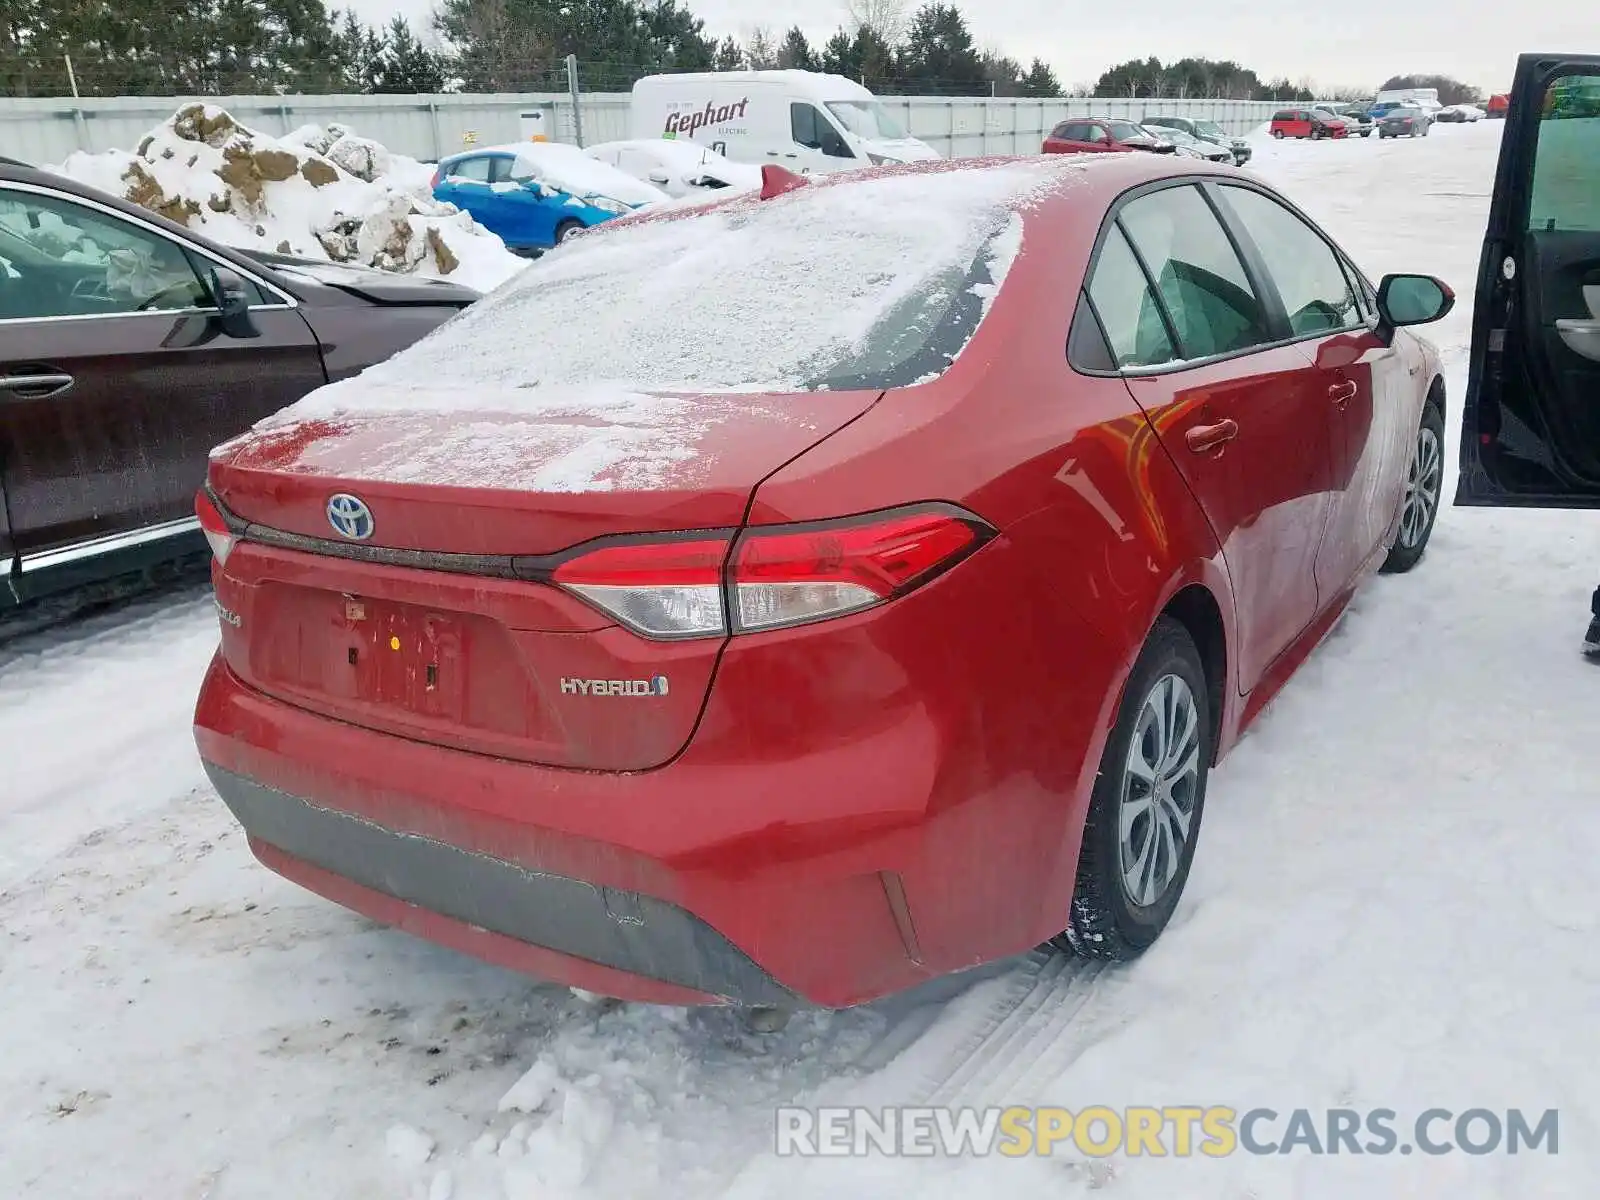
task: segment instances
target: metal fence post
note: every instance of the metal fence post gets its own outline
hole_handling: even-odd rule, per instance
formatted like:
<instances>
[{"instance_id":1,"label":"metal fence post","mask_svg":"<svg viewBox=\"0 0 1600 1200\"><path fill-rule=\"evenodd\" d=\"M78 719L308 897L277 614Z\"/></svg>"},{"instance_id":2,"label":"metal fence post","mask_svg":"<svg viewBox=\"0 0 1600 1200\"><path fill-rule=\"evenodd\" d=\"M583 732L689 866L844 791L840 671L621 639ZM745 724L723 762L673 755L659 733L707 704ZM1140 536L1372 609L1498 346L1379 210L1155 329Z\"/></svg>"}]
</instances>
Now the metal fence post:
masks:
<instances>
[{"instance_id":1,"label":"metal fence post","mask_svg":"<svg viewBox=\"0 0 1600 1200\"><path fill-rule=\"evenodd\" d=\"M443 145L439 114L439 107L435 98L430 97L427 106L430 120L433 149L433 157L436 162L443 158Z\"/></svg>"},{"instance_id":2,"label":"metal fence post","mask_svg":"<svg viewBox=\"0 0 1600 1200\"><path fill-rule=\"evenodd\" d=\"M575 140L578 147L583 149L584 141L580 91L578 77L578 61L576 55L569 54L566 58L565 63L573 112L573 120Z\"/></svg>"}]
</instances>

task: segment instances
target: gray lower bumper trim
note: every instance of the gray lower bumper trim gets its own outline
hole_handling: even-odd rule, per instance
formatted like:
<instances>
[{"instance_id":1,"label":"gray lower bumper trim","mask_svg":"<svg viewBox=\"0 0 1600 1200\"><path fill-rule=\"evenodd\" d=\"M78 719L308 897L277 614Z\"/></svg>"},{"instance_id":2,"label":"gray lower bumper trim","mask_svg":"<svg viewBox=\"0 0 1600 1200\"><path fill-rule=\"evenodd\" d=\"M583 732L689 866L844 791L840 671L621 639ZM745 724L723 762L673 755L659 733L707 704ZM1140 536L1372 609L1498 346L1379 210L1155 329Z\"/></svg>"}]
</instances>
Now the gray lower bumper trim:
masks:
<instances>
[{"instance_id":1,"label":"gray lower bumper trim","mask_svg":"<svg viewBox=\"0 0 1600 1200\"><path fill-rule=\"evenodd\" d=\"M540 872L420 836L399 833L363 819L315 805L206 762L204 766L216 790L249 834L297 858L375 891L505 936L626 972L704 992L738 1004L793 1007L797 999L712 927L677 906L646 895L600 887L580 880Z\"/></svg>"}]
</instances>

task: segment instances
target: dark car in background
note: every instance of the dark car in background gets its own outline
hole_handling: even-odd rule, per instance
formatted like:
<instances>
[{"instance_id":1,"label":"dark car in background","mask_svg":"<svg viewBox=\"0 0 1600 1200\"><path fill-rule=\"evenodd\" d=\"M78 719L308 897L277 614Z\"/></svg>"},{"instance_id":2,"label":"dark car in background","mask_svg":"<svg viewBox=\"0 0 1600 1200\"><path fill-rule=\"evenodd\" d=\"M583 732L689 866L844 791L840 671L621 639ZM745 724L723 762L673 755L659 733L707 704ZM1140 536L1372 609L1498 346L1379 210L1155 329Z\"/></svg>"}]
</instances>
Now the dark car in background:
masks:
<instances>
[{"instance_id":1,"label":"dark car in background","mask_svg":"<svg viewBox=\"0 0 1600 1200\"><path fill-rule=\"evenodd\" d=\"M1600 509L1600 221L1600 120L1571 112L1561 98L1600 93L1600 56L1524 55L1519 60L1504 130L1477 281L1468 381L1462 415L1457 505Z\"/></svg>"},{"instance_id":2,"label":"dark car in background","mask_svg":"<svg viewBox=\"0 0 1600 1200\"><path fill-rule=\"evenodd\" d=\"M1427 136L1431 128L1434 118L1428 111L1419 107L1402 106L1392 110L1378 122L1378 131L1380 139L1396 137L1410 137Z\"/></svg>"},{"instance_id":3,"label":"dark car in background","mask_svg":"<svg viewBox=\"0 0 1600 1200\"><path fill-rule=\"evenodd\" d=\"M191 507L211 449L326 382L356 373L416 341L478 297L476 291L446 282L230 249L124 200L12 160L0 168L0 607L175 561L207 549Z\"/></svg>"},{"instance_id":4,"label":"dark car in background","mask_svg":"<svg viewBox=\"0 0 1600 1200\"><path fill-rule=\"evenodd\" d=\"M1105 117L1086 117L1065 119L1054 127L1043 143L1042 153L1049 154L1142 151L1174 154L1177 148L1172 142L1159 137L1133 120Z\"/></svg>"},{"instance_id":5,"label":"dark car in background","mask_svg":"<svg viewBox=\"0 0 1600 1200\"><path fill-rule=\"evenodd\" d=\"M1145 118L1141 123L1147 127L1179 130L1199 139L1213 143L1230 151L1236 165L1242 166L1250 160L1252 152L1249 142L1245 139L1229 135L1215 122L1168 115L1158 115Z\"/></svg>"}]
</instances>

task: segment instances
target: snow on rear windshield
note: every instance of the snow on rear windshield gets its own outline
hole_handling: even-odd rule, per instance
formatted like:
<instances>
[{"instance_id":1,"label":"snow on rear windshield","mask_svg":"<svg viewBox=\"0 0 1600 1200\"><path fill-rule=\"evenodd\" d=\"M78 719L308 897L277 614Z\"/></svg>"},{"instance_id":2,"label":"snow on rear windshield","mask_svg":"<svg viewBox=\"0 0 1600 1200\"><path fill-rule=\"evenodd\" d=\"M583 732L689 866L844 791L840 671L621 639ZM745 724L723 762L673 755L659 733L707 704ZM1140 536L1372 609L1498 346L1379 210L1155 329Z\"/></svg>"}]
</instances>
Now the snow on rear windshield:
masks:
<instances>
[{"instance_id":1,"label":"snow on rear windshield","mask_svg":"<svg viewBox=\"0 0 1600 1200\"><path fill-rule=\"evenodd\" d=\"M882 177L824 185L689 218L642 224L581 237L553 252L409 349L357 377L321 390L282 414L280 419L413 409L516 412L537 399L528 389L608 389L631 392L795 391L906 386L938 376L970 340L1021 244L1020 208L1062 181L1063 169L1047 162Z\"/></svg>"}]
</instances>

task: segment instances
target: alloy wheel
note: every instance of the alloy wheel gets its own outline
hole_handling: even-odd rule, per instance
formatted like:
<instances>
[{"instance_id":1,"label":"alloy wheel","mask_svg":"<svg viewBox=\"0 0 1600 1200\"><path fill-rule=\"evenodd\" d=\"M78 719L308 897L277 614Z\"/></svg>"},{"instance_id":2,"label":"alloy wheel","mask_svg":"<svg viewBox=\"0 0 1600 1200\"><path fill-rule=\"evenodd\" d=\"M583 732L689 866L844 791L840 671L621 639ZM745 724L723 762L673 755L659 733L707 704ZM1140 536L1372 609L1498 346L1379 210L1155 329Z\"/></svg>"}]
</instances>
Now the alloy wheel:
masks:
<instances>
[{"instance_id":1,"label":"alloy wheel","mask_svg":"<svg viewBox=\"0 0 1600 1200\"><path fill-rule=\"evenodd\" d=\"M1427 533L1439 499L1442 475L1442 456L1439 440L1435 430L1424 424L1419 430L1408 472L1399 533L1400 544L1408 550L1416 547Z\"/></svg>"},{"instance_id":2,"label":"alloy wheel","mask_svg":"<svg viewBox=\"0 0 1600 1200\"><path fill-rule=\"evenodd\" d=\"M1142 908L1158 904L1174 879L1193 828L1201 768L1201 720L1194 695L1188 683L1176 674L1165 674L1154 683L1142 704L1128 748L1119 807L1119 865L1123 885L1131 902Z\"/></svg>"}]
</instances>

